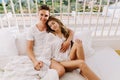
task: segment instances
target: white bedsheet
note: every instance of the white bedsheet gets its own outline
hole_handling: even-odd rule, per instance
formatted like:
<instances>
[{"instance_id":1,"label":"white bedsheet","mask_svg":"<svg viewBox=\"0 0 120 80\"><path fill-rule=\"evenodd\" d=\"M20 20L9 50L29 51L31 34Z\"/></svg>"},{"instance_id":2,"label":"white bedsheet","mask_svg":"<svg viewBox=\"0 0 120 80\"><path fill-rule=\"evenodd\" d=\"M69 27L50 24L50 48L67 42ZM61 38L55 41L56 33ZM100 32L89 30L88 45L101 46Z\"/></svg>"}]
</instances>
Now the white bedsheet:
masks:
<instances>
[{"instance_id":1,"label":"white bedsheet","mask_svg":"<svg viewBox=\"0 0 120 80\"><path fill-rule=\"evenodd\" d=\"M3 70L0 70L0 80L2 80L3 72Z\"/></svg>"},{"instance_id":2,"label":"white bedsheet","mask_svg":"<svg viewBox=\"0 0 120 80\"><path fill-rule=\"evenodd\" d=\"M114 50L108 47L98 47L96 48L95 49L95 54L92 56L86 59L87 64L88 64L93 71L99 76L100 76L101 80L120 80L119 73L120 75L120 56L117 54L116 53ZM73 72L65 74L60 80L70 80L68 79L75 80L85 80L82 76L78 74L78 72L73 71ZM2 77L2 75L0 74L0 80L3 80L1 79ZM0 72L1 73L1 70Z\"/></svg>"},{"instance_id":3,"label":"white bedsheet","mask_svg":"<svg viewBox=\"0 0 120 80\"><path fill-rule=\"evenodd\" d=\"M91 69L102 79L100 80L120 80L119 73L120 75L120 57L114 50L109 47L96 47L95 50L95 54L92 56L86 59L86 62ZM81 77L83 76L80 76L76 73L68 73L66 74L65 74L63 79L61 80L69 80L68 76L69 77L70 77L71 80L85 80L85 79ZM76 77L73 76L75 75Z\"/></svg>"},{"instance_id":4,"label":"white bedsheet","mask_svg":"<svg viewBox=\"0 0 120 80\"><path fill-rule=\"evenodd\" d=\"M119 73L120 75L120 56L112 49L108 47L97 47L99 48L95 48L95 54L93 56L86 60L87 64L90 66L93 71L101 77L101 80L120 80Z\"/></svg>"},{"instance_id":5,"label":"white bedsheet","mask_svg":"<svg viewBox=\"0 0 120 80\"><path fill-rule=\"evenodd\" d=\"M49 77L49 80L59 80L58 77L56 70L50 69L48 69L48 65L47 67L45 63L44 66L45 67L42 67L40 71L38 71L34 70L33 65L29 58L27 57L29 56L18 56L14 57L11 61L12 62L10 62L5 66L4 71L3 80L39 80L41 77L42 76L45 74L46 74L44 78L41 80L48 80Z\"/></svg>"}]
</instances>

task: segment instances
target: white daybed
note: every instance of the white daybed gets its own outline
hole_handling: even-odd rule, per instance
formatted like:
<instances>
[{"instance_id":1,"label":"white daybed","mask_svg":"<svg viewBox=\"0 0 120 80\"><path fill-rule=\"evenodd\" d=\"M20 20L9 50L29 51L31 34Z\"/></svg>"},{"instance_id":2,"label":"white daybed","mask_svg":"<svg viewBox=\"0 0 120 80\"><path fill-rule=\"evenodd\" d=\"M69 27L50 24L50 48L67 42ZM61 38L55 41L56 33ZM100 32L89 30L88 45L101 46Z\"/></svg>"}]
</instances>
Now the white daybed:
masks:
<instances>
[{"instance_id":1,"label":"white daybed","mask_svg":"<svg viewBox=\"0 0 120 80\"><path fill-rule=\"evenodd\" d=\"M94 47L93 49L92 44L93 44L92 41L90 34L90 32L86 31L80 31L80 33L76 33L75 37L82 39L84 47L86 59L86 62L90 67L101 79L102 80L120 80L119 73L120 75L120 57L112 48L108 47L100 46L102 47ZM20 59L18 58L21 57L25 56L26 52L25 46L26 48L25 32L19 33L18 30L14 29L1 29L0 32L0 64L0 80L2 80L3 76L5 77L6 73L5 72L4 66L5 68L9 62L10 65L10 62L16 58L16 59ZM80 75L79 75L77 71L73 71L73 72L66 73L60 80L86 80ZM10 77L14 77L10 75L8 79L11 80ZM19 80L20 80L20 78L16 79ZM23 78L22 80L24 80ZM32 80L31 78L30 80Z\"/></svg>"}]
</instances>

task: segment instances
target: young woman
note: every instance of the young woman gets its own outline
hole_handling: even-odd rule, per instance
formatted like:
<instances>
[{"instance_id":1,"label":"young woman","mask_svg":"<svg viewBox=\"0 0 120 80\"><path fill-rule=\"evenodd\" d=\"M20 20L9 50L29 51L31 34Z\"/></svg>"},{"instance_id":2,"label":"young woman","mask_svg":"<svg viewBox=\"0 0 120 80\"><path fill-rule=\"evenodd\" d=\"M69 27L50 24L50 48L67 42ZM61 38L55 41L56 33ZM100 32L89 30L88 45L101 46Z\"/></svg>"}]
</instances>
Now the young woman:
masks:
<instances>
[{"instance_id":1,"label":"young woman","mask_svg":"<svg viewBox=\"0 0 120 80\"><path fill-rule=\"evenodd\" d=\"M39 22L35 25L29 29L27 36L27 52L29 57L33 63L34 67L34 69L38 71L42 71L42 67L43 69L46 65L46 69L50 68L49 67L53 69L57 70L59 77L60 77L64 74L65 70L63 66L54 60L51 60L51 53L47 53L49 52L50 49L49 44L50 43L46 43L50 41L46 41L49 35L50 38L50 36L46 31L47 27L46 29L46 23L48 19L50 14L50 10L48 6L47 5L43 5L39 7L39 14L38 12L39 18ZM45 68L43 71L44 73ZM49 51L48 52L47 52L45 51ZM45 50L46 48L47 50Z\"/></svg>"},{"instance_id":2,"label":"young woman","mask_svg":"<svg viewBox=\"0 0 120 80\"><path fill-rule=\"evenodd\" d=\"M78 59L85 60L84 55L84 53L82 43L80 40L76 39L74 43L73 44L72 38L73 40L73 31L70 29L65 27L62 22L58 19L52 16L50 16L49 19L46 24L47 26L47 32L51 32L52 33L56 36L57 36L56 41L57 39L57 44L55 45L60 46L56 49L55 50L56 52L54 53L58 53L58 52L62 54L55 54L55 57L58 62L57 58L58 59L60 59L62 60L60 61L65 60L65 59L62 59L66 57L67 60L68 57L71 61L72 60ZM61 49L61 45L62 47L63 43L66 43L67 42L70 44L67 49L68 50L62 51ZM67 56L68 54L69 56L70 57ZM58 24L55 24L56 23Z\"/></svg>"},{"instance_id":3,"label":"young woman","mask_svg":"<svg viewBox=\"0 0 120 80\"><path fill-rule=\"evenodd\" d=\"M62 42L66 41L69 35L69 32L70 30L66 28L60 20L52 16L50 16L46 23L48 28L47 30L48 32L52 32L56 37L56 41L55 44L58 44L57 47L53 47L55 48L54 50L53 59L54 59L59 62L65 67L66 71L70 71L76 69L80 69L81 71L80 73L89 80L100 80L100 78L92 71L91 70L84 61L84 54L82 45L81 41L77 40L74 43L72 47L70 45L69 47L66 51L66 52L61 53L59 49L61 48L59 48L62 44Z\"/></svg>"}]
</instances>

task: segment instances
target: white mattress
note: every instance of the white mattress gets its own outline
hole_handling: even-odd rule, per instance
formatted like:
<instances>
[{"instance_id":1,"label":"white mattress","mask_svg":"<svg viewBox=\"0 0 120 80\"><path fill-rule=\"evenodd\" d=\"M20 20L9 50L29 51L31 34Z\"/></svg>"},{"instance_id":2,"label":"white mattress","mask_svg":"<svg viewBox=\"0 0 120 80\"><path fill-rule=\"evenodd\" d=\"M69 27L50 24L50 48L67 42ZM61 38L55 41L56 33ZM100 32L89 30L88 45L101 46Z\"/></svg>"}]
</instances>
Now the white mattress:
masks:
<instances>
[{"instance_id":1,"label":"white mattress","mask_svg":"<svg viewBox=\"0 0 120 80\"><path fill-rule=\"evenodd\" d=\"M3 70L0 70L0 80L2 80Z\"/></svg>"},{"instance_id":2,"label":"white mattress","mask_svg":"<svg viewBox=\"0 0 120 80\"><path fill-rule=\"evenodd\" d=\"M114 50L108 47L99 47L95 48L95 54L87 59L86 60L87 63L94 72L101 77L101 80L120 80L119 73L120 75L120 56L118 56ZM68 79L75 80L85 80L81 75L80 77L78 73L74 71L75 72L65 74L60 80L70 80ZM0 70L0 80L1 80L3 74L3 70Z\"/></svg>"},{"instance_id":3,"label":"white mattress","mask_svg":"<svg viewBox=\"0 0 120 80\"><path fill-rule=\"evenodd\" d=\"M94 72L100 76L102 80L120 80L119 73L120 75L120 56L112 49L108 47L97 47L99 48L95 48L95 54L91 57L86 60L87 63L91 68Z\"/></svg>"},{"instance_id":4,"label":"white mattress","mask_svg":"<svg viewBox=\"0 0 120 80\"><path fill-rule=\"evenodd\" d=\"M101 79L102 80L120 80L119 73L120 75L120 56L112 49L108 47L97 47L96 46L94 55L90 57L87 59L86 60L86 61L89 66ZM86 80L81 77L83 76L80 76L75 73L67 73L66 75L65 73L65 78L61 79L64 80L69 80L68 75L71 79L72 80Z\"/></svg>"}]
</instances>

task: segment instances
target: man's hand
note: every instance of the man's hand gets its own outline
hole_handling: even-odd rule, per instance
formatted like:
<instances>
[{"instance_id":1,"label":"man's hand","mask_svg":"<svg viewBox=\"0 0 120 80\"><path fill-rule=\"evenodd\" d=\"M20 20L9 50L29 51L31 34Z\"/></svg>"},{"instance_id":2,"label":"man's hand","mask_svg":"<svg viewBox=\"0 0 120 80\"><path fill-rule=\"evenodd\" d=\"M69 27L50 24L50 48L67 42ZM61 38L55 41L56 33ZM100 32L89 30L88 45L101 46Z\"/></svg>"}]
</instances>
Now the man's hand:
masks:
<instances>
[{"instance_id":1,"label":"man's hand","mask_svg":"<svg viewBox=\"0 0 120 80\"><path fill-rule=\"evenodd\" d=\"M43 66L43 62L41 61L36 61L34 64L34 69L37 70L41 70L39 69Z\"/></svg>"}]
</instances>

